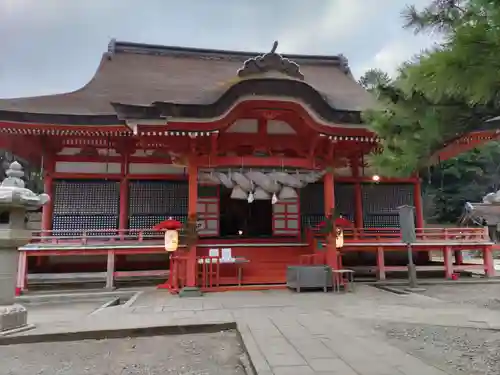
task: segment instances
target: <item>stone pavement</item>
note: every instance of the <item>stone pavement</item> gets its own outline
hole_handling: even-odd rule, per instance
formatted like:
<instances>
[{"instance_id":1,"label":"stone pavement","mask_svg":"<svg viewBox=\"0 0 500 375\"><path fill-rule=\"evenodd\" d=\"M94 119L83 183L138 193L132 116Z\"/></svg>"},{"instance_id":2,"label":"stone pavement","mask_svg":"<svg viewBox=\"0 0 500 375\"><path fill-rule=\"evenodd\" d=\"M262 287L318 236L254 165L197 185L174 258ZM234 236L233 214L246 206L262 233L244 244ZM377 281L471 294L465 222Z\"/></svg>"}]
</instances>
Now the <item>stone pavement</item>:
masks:
<instances>
[{"instance_id":1,"label":"stone pavement","mask_svg":"<svg viewBox=\"0 0 500 375\"><path fill-rule=\"evenodd\" d=\"M164 291L150 290L141 293L130 306L109 307L84 318L39 324L37 329L20 334L29 335L44 333L74 332L173 325L188 325L236 322L244 343L258 374L265 375L323 374L362 375L445 375L446 372L422 361L389 344L373 327L373 321L387 321L481 328L500 328L500 318L496 312L473 306L464 306L421 295L396 295L367 286L359 286L354 294L315 293L296 293L288 291L240 292L213 293L197 298L180 298L169 295Z\"/></svg>"}]
</instances>

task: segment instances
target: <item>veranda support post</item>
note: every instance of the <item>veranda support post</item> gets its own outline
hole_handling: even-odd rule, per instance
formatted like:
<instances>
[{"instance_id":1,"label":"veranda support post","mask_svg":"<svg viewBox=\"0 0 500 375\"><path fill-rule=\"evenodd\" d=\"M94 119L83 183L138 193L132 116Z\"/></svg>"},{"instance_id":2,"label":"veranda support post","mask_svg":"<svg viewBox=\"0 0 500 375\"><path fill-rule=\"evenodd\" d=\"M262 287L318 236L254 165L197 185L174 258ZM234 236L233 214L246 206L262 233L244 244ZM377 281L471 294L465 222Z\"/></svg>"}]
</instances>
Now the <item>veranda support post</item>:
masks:
<instances>
[{"instance_id":1,"label":"veranda support post","mask_svg":"<svg viewBox=\"0 0 500 375\"><path fill-rule=\"evenodd\" d=\"M54 173L54 162L52 158L46 157L44 161L43 160L44 174L43 178L44 184L44 193L51 197L55 196L54 195L53 188L53 178L52 174ZM42 207L42 211L41 228L43 236L49 236L52 229L53 217L53 210L54 208L53 201L50 201Z\"/></svg>"},{"instance_id":2,"label":"veranda support post","mask_svg":"<svg viewBox=\"0 0 500 375\"><path fill-rule=\"evenodd\" d=\"M483 258L485 273L487 277L494 277L496 273L495 270L493 255L493 250L492 252L493 247L492 245L488 245L484 247L483 254Z\"/></svg>"},{"instance_id":3,"label":"veranda support post","mask_svg":"<svg viewBox=\"0 0 500 375\"><path fill-rule=\"evenodd\" d=\"M326 217L330 216L334 212L335 206L334 183L334 176L333 171L328 171L324 177L324 201L325 215ZM326 241L326 263L333 269L339 269L338 258L338 253L336 247L336 235L335 230L327 236Z\"/></svg>"},{"instance_id":4,"label":"veranda support post","mask_svg":"<svg viewBox=\"0 0 500 375\"><path fill-rule=\"evenodd\" d=\"M179 294L181 296L197 296L202 295L197 284L197 242L196 240L188 244L186 268L185 272L186 276L186 284ZM188 167L188 222L197 217L198 186L198 166L194 160L190 159Z\"/></svg>"}]
</instances>

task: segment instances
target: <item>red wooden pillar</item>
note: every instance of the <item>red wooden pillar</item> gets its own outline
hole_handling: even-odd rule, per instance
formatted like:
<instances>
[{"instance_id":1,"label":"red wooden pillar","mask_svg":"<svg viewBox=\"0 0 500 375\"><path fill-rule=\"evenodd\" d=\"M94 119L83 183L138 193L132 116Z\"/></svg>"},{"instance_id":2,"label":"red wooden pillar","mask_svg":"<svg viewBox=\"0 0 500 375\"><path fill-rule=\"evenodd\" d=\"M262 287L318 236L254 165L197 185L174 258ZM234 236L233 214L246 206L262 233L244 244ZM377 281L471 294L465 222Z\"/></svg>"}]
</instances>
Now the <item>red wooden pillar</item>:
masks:
<instances>
[{"instance_id":1,"label":"red wooden pillar","mask_svg":"<svg viewBox=\"0 0 500 375\"><path fill-rule=\"evenodd\" d=\"M120 196L119 199L120 203L119 208L119 227L121 238L125 233L125 232L128 227L128 205L129 197L128 180L125 178L120 181L120 188L119 192Z\"/></svg>"},{"instance_id":2,"label":"red wooden pillar","mask_svg":"<svg viewBox=\"0 0 500 375\"><path fill-rule=\"evenodd\" d=\"M334 175L333 171L326 173L324 177L324 202L325 216L329 216L335 207L334 180ZM326 263L334 269L338 269L338 255L335 242L335 235L331 236L328 236L326 240Z\"/></svg>"},{"instance_id":3,"label":"red wooden pillar","mask_svg":"<svg viewBox=\"0 0 500 375\"><path fill-rule=\"evenodd\" d=\"M496 273L495 270L493 255L492 251L492 247L493 246L489 245L484 247L483 254L483 261L484 265L485 273L487 277L494 277Z\"/></svg>"},{"instance_id":4,"label":"red wooden pillar","mask_svg":"<svg viewBox=\"0 0 500 375\"><path fill-rule=\"evenodd\" d=\"M324 177L324 205L325 215L329 215L332 209L335 208L334 181L334 176L333 172L327 172Z\"/></svg>"},{"instance_id":5,"label":"red wooden pillar","mask_svg":"<svg viewBox=\"0 0 500 375\"><path fill-rule=\"evenodd\" d=\"M420 231L418 229L425 227L423 216L423 208L422 199L421 182L418 178L414 183L414 202L416 218L416 223L415 223L417 230L417 236ZM427 252L419 252L417 256L418 261L423 264L430 262L430 252L426 251Z\"/></svg>"},{"instance_id":6,"label":"red wooden pillar","mask_svg":"<svg viewBox=\"0 0 500 375\"><path fill-rule=\"evenodd\" d=\"M414 183L414 201L416 216L416 227L419 228L424 228L423 212L422 195L420 178Z\"/></svg>"},{"instance_id":7,"label":"red wooden pillar","mask_svg":"<svg viewBox=\"0 0 500 375\"><path fill-rule=\"evenodd\" d=\"M125 233L126 229L128 229L128 221L129 199L129 188L128 184L129 182L127 178L128 172L128 158L126 154L122 161L121 171L122 177L120 181L119 198L119 226L120 236L123 240Z\"/></svg>"},{"instance_id":8,"label":"red wooden pillar","mask_svg":"<svg viewBox=\"0 0 500 375\"><path fill-rule=\"evenodd\" d=\"M191 159L188 168L188 218L196 217L197 213L198 189L198 166ZM188 287L196 287L196 271L197 265L196 254L197 250L196 243L188 249L188 256L186 276L186 282Z\"/></svg>"},{"instance_id":9,"label":"red wooden pillar","mask_svg":"<svg viewBox=\"0 0 500 375\"><path fill-rule=\"evenodd\" d=\"M356 228L360 228L360 229L364 227L363 211L362 192L361 183L359 180L359 159L355 159L351 161L351 168L352 174L357 180L354 187L355 189L355 215L354 219Z\"/></svg>"},{"instance_id":10,"label":"red wooden pillar","mask_svg":"<svg viewBox=\"0 0 500 375\"><path fill-rule=\"evenodd\" d=\"M445 271L445 277L446 279L450 279L452 278L453 270L452 251L450 246L445 246L443 250L443 254Z\"/></svg>"},{"instance_id":11,"label":"red wooden pillar","mask_svg":"<svg viewBox=\"0 0 500 375\"><path fill-rule=\"evenodd\" d=\"M362 192L361 183L356 181L355 186L355 223L356 227L362 229L364 226L363 211Z\"/></svg>"},{"instance_id":12,"label":"red wooden pillar","mask_svg":"<svg viewBox=\"0 0 500 375\"><path fill-rule=\"evenodd\" d=\"M377 267L378 279L382 281L386 279L385 259L384 255L384 251L383 247L377 247Z\"/></svg>"},{"instance_id":13,"label":"red wooden pillar","mask_svg":"<svg viewBox=\"0 0 500 375\"><path fill-rule=\"evenodd\" d=\"M43 235L50 235L50 231L52 230L53 217L54 199L53 179L52 175L54 172L55 164L52 158L45 158L43 162L44 164L43 168L45 172L44 179L44 192L50 196L50 200L47 204L42 207L42 211L41 230Z\"/></svg>"}]
</instances>

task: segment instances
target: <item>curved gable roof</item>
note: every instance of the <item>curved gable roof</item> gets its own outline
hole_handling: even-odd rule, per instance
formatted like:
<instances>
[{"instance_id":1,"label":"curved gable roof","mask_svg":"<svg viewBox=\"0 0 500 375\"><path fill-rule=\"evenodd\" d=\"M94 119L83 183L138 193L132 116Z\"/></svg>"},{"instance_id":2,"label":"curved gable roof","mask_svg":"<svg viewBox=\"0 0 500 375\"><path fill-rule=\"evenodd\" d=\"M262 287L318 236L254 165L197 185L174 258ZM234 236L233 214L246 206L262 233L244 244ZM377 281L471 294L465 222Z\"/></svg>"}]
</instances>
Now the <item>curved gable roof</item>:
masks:
<instances>
[{"instance_id":1,"label":"curved gable roof","mask_svg":"<svg viewBox=\"0 0 500 375\"><path fill-rule=\"evenodd\" d=\"M127 103L147 106L157 101L184 104L199 103L205 101L208 94L221 90L237 77L237 73L245 61L259 55L256 53L159 46L122 42L112 42L108 51L103 56L100 64L94 76L87 85L76 91L62 94L25 98L0 100L0 111L60 115L116 115L110 102ZM331 106L338 110L361 111L373 105L374 100L353 78L343 56L317 56L283 55L287 58L299 64L305 82L322 94Z\"/></svg>"}]
</instances>

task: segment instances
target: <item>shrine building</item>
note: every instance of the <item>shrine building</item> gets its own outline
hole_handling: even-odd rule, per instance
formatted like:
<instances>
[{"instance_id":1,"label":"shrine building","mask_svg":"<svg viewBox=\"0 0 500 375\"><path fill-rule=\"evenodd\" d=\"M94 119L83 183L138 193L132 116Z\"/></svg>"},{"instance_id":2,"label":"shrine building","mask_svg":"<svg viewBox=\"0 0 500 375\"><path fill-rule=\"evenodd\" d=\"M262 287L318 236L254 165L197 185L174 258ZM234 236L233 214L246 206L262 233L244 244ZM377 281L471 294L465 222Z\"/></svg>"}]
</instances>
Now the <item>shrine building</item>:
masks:
<instances>
[{"instance_id":1,"label":"shrine building","mask_svg":"<svg viewBox=\"0 0 500 375\"><path fill-rule=\"evenodd\" d=\"M52 197L51 203L43 207L41 226L30 245L21 248L19 290L27 289L31 275L107 271L107 287L122 277L167 275L169 255L165 251L161 235L151 228L170 217L184 223L189 216L197 218L198 234L195 242L181 247L184 263L175 283L206 288L284 284L287 265L321 261L334 267L347 266L383 279L389 274L406 270L406 250L399 233L398 206L414 206L418 240L414 247L417 270L441 270L447 278L454 272L478 267L493 275L490 240L482 228L426 228L423 221L421 183L417 175L407 178L384 178L368 164L368 155L381 147L377 135L362 121L361 112L374 106L376 100L355 81L345 56L280 55L276 51L277 43L269 54L175 47L111 41L92 79L83 88L67 93L35 97L0 100L0 147L38 166L44 174L44 191ZM353 223L344 229L344 243L341 249L329 249L315 229L332 210ZM474 132L445 146L438 155L441 161L496 137L496 132ZM204 257L224 257L216 276L217 282L202 280L200 266ZM464 265L461 250L482 250L486 256L484 265ZM445 264L429 263L428 251L443 251ZM232 264L230 260L245 259L244 263Z\"/></svg>"}]
</instances>

